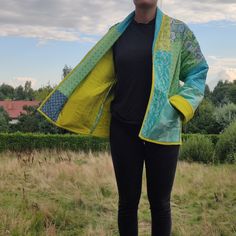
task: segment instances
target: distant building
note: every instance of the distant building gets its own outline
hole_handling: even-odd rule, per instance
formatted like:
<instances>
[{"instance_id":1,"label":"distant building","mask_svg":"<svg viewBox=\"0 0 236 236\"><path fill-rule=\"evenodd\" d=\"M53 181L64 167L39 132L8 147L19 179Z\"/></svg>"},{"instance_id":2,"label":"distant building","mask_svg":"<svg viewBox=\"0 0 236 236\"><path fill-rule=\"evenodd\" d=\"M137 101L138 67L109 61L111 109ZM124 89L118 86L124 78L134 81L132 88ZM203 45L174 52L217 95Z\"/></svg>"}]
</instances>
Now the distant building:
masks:
<instances>
[{"instance_id":1,"label":"distant building","mask_svg":"<svg viewBox=\"0 0 236 236\"><path fill-rule=\"evenodd\" d=\"M38 106L40 102L41 101L32 101L20 100L16 101L10 100L0 100L0 107L3 107L4 109L8 114L10 118L10 122L8 123L14 124L18 122L18 118L21 114L21 113L25 114L26 112L27 111L23 110L23 106Z\"/></svg>"}]
</instances>

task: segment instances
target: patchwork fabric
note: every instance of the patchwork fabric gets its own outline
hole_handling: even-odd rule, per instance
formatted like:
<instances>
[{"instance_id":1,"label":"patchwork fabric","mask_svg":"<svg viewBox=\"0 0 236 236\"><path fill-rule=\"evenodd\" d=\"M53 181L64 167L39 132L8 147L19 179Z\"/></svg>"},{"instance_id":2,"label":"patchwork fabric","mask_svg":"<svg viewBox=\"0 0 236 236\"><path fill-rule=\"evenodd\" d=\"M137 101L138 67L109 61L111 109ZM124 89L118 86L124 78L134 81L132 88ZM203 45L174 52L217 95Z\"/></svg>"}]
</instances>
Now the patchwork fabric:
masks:
<instances>
[{"instance_id":1,"label":"patchwork fabric","mask_svg":"<svg viewBox=\"0 0 236 236\"><path fill-rule=\"evenodd\" d=\"M170 38L171 43L173 43L181 41L183 37L183 33L185 29L185 25L183 21L173 18L171 18L170 21L170 25L171 29Z\"/></svg>"},{"instance_id":2,"label":"patchwork fabric","mask_svg":"<svg viewBox=\"0 0 236 236\"><path fill-rule=\"evenodd\" d=\"M160 31L158 37L154 40L155 45L154 60L153 65L154 63L153 89L151 94L149 103L139 136L144 139L153 142L165 144L182 144L181 136L182 120L183 114L187 114L185 110L178 110L169 102L172 102L171 97L175 95L183 96L184 102L187 102L192 110L196 110L203 98L203 96L205 85L206 74L208 70L208 66L202 53L198 42L195 36L188 26L183 22L177 19L168 16L164 13L162 20ZM180 86L179 80L184 81L184 86ZM185 109L185 107L182 103L177 106ZM193 117L192 114L189 119ZM188 119L184 121L187 123Z\"/></svg>"},{"instance_id":3,"label":"patchwork fabric","mask_svg":"<svg viewBox=\"0 0 236 236\"><path fill-rule=\"evenodd\" d=\"M45 103L42 107L42 112L43 112L54 121L56 121L61 110L63 106L67 100L67 97L62 93L58 90L56 90Z\"/></svg>"}]
</instances>

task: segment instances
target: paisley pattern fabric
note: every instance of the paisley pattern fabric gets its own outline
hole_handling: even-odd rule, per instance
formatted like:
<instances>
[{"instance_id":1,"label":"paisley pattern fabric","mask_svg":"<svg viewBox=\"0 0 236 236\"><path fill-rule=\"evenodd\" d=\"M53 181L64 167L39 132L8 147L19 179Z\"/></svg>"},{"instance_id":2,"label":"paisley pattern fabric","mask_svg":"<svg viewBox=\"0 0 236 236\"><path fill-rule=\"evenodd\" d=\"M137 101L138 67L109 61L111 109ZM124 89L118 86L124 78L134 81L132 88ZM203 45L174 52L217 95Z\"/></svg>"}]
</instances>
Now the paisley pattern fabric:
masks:
<instances>
[{"instance_id":1,"label":"paisley pattern fabric","mask_svg":"<svg viewBox=\"0 0 236 236\"><path fill-rule=\"evenodd\" d=\"M153 63L152 72L152 84L150 96L143 122L138 135L141 139L155 143L167 145L178 144L182 144L181 132L183 123L185 124L192 119L197 108L203 99L207 74L209 67L193 32L187 24L166 14L159 8L157 8L155 26L155 30L152 48ZM112 46L125 30L135 15L135 11L131 11L122 21L111 26L108 31L92 48L81 61L58 85L43 101L37 110L52 123L58 126L72 131L79 134L85 134L103 137L109 137L110 112L109 107L114 94L111 88L115 82L114 65L112 57ZM85 106L92 103L94 109ZM98 86L98 82L104 84L104 86ZM183 86L179 85L181 80L184 84ZM91 115L87 114L89 110ZM98 96L90 96L94 94Z\"/></svg>"},{"instance_id":2,"label":"paisley pattern fabric","mask_svg":"<svg viewBox=\"0 0 236 236\"><path fill-rule=\"evenodd\" d=\"M163 107L167 99L168 87L168 82L170 66L170 53L165 51L157 51L154 55L154 66L156 69L154 73L155 82L153 87L154 91L152 91L153 96L146 116L144 119L144 124L142 128L143 130L143 135L147 137L150 131L151 130L155 128L156 122L158 120Z\"/></svg>"}]
</instances>

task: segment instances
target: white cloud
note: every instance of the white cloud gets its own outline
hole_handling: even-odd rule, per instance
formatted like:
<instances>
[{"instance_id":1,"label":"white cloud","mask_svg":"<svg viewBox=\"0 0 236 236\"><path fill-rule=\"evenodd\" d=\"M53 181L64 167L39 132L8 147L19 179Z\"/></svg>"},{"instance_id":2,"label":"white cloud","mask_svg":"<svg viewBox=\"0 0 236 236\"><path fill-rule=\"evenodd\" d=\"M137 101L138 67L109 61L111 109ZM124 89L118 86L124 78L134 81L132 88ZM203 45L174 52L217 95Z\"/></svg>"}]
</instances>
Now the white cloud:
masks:
<instances>
[{"instance_id":1,"label":"white cloud","mask_svg":"<svg viewBox=\"0 0 236 236\"><path fill-rule=\"evenodd\" d=\"M0 36L11 36L34 37L45 43L45 40L49 40L82 41L86 41L95 42L94 35L103 35L111 25L121 19L132 10L131 5L124 0L116 1L114 0L105 2L100 0L89 0L85 1L79 0L54 0L42 1L38 0L32 1L24 0L20 1L16 0L1 0L0 17Z\"/></svg>"},{"instance_id":2,"label":"white cloud","mask_svg":"<svg viewBox=\"0 0 236 236\"><path fill-rule=\"evenodd\" d=\"M236 80L236 58L231 58L216 56L208 56L206 57L209 65L209 69L207 83L210 87L212 89L213 89L219 80L227 80L231 81Z\"/></svg>"},{"instance_id":3,"label":"white cloud","mask_svg":"<svg viewBox=\"0 0 236 236\"><path fill-rule=\"evenodd\" d=\"M73 31L66 31L62 29L55 27L38 26L22 25L18 26L17 28L13 25L4 25L0 26L0 36L12 36L31 37L40 39L38 44L44 44L49 40L55 40L74 41L78 40L80 41L84 41L88 42L89 41L93 43L97 41L92 38L86 37L80 37L77 32Z\"/></svg>"},{"instance_id":4,"label":"white cloud","mask_svg":"<svg viewBox=\"0 0 236 236\"><path fill-rule=\"evenodd\" d=\"M170 15L186 22L187 23L206 23L212 21L221 20L225 20L229 21L236 22L236 2L233 0L220 1L218 0L209 0L205 1L197 0L193 1L183 0L168 0L163 2L162 7L165 12Z\"/></svg>"},{"instance_id":5,"label":"white cloud","mask_svg":"<svg viewBox=\"0 0 236 236\"><path fill-rule=\"evenodd\" d=\"M38 45L41 45L48 40L83 41L88 41L95 42L93 35L103 35L113 23L120 21L134 9L133 1L119 0L101 1L103 0L50 0L44 1L36 0L32 1L26 0L2 0L0 11L0 36L10 36L37 37L40 41ZM216 20L228 20L236 23L236 5L235 1L225 0L227 1L209 0L204 2L199 0L194 1L180 0L170 0L162 2L158 0L163 11L167 14L182 20L188 23L201 23Z\"/></svg>"},{"instance_id":6,"label":"white cloud","mask_svg":"<svg viewBox=\"0 0 236 236\"><path fill-rule=\"evenodd\" d=\"M24 86L25 82L27 81L31 81L31 87L34 89L38 88L37 87L37 80L36 78L28 77L15 77L12 79L7 81L7 85L8 84L14 87L14 88L21 85Z\"/></svg>"}]
</instances>

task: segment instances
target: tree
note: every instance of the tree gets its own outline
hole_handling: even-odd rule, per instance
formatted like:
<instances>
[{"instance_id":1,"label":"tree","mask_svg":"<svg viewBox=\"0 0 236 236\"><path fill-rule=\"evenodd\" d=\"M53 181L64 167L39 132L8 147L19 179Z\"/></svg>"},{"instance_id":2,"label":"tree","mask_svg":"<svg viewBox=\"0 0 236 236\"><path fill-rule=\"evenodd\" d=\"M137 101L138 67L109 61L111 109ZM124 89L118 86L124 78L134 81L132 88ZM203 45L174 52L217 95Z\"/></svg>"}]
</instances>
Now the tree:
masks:
<instances>
[{"instance_id":1,"label":"tree","mask_svg":"<svg viewBox=\"0 0 236 236\"><path fill-rule=\"evenodd\" d=\"M224 129L226 127L231 123L236 120L236 104L230 102L230 103L220 106L216 108L214 114L213 114L217 124L216 127L216 129L217 133L221 133Z\"/></svg>"},{"instance_id":2,"label":"tree","mask_svg":"<svg viewBox=\"0 0 236 236\"><path fill-rule=\"evenodd\" d=\"M2 100L5 99L13 99L14 88L11 86L4 83L0 86L0 91L1 97L4 97L3 99L1 98Z\"/></svg>"},{"instance_id":3,"label":"tree","mask_svg":"<svg viewBox=\"0 0 236 236\"><path fill-rule=\"evenodd\" d=\"M215 107L211 100L208 98L204 98L203 100L195 112L193 119L189 121L186 125L183 125L183 131L186 133L199 133L206 134L217 133L216 128L217 124L214 115Z\"/></svg>"},{"instance_id":4,"label":"tree","mask_svg":"<svg viewBox=\"0 0 236 236\"><path fill-rule=\"evenodd\" d=\"M24 87L25 100L33 100L33 95L34 93L32 88L31 87L31 81L26 81Z\"/></svg>"},{"instance_id":5,"label":"tree","mask_svg":"<svg viewBox=\"0 0 236 236\"><path fill-rule=\"evenodd\" d=\"M35 100L40 101L41 101L46 98L46 97L54 88L55 87L50 87L52 86L48 83L49 84L45 86L38 89L39 90L34 91L34 96Z\"/></svg>"},{"instance_id":6,"label":"tree","mask_svg":"<svg viewBox=\"0 0 236 236\"><path fill-rule=\"evenodd\" d=\"M4 109L4 108L0 106L0 132L7 132L9 129L9 117L7 113Z\"/></svg>"},{"instance_id":7,"label":"tree","mask_svg":"<svg viewBox=\"0 0 236 236\"><path fill-rule=\"evenodd\" d=\"M64 79L65 78L67 74L69 74L72 69L72 68L67 66L66 64L63 69L63 74L62 79Z\"/></svg>"},{"instance_id":8,"label":"tree","mask_svg":"<svg viewBox=\"0 0 236 236\"><path fill-rule=\"evenodd\" d=\"M224 82L221 80L219 80L212 93L212 97L211 99L212 101L216 106L221 105L227 104L230 102L235 102L236 97L235 92L235 82L233 82L226 80Z\"/></svg>"},{"instance_id":9,"label":"tree","mask_svg":"<svg viewBox=\"0 0 236 236\"><path fill-rule=\"evenodd\" d=\"M21 85L17 87L16 87L14 91L14 99L17 100L24 100L25 98L25 96L24 89L22 85Z\"/></svg>"},{"instance_id":10,"label":"tree","mask_svg":"<svg viewBox=\"0 0 236 236\"><path fill-rule=\"evenodd\" d=\"M229 88L228 92L228 96L231 102L235 103L236 105L236 80L233 81L235 81Z\"/></svg>"}]
</instances>

